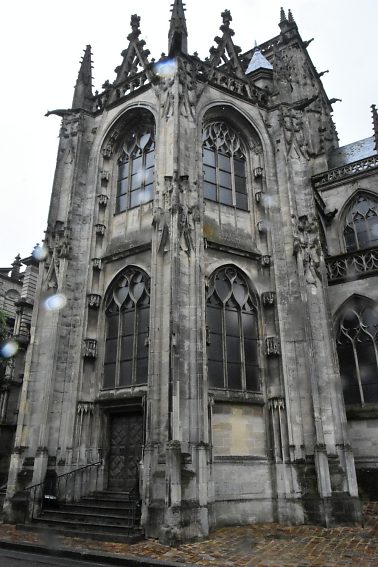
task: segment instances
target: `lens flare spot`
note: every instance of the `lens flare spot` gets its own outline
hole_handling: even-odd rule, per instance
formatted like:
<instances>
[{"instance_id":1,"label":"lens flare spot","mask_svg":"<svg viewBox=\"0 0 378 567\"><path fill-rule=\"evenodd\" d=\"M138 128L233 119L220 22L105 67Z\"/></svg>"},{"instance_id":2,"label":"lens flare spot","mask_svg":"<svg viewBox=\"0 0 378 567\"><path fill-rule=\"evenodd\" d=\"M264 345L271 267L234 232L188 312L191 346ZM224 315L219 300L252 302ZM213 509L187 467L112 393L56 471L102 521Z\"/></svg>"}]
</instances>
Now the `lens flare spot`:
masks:
<instances>
[{"instance_id":1,"label":"lens flare spot","mask_svg":"<svg viewBox=\"0 0 378 567\"><path fill-rule=\"evenodd\" d=\"M10 358L16 354L18 350L18 344L14 339L10 339L5 341L0 345L0 356L3 358Z\"/></svg>"},{"instance_id":2,"label":"lens flare spot","mask_svg":"<svg viewBox=\"0 0 378 567\"><path fill-rule=\"evenodd\" d=\"M61 293L57 293L57 294L52 295L45 299L44 302L44 307L49 311L58 311L65 307L66 303L67 303L67 299L65 295Z\"/></svg>"},{"instance_id":3,"label":"lens flare spot","mask_svg":"<svg viewBox=\"0 0 378 567\"><path fill-rule=\"evenodd\" d=\"M44 260L47 257L48 251L47 247L44 245L37 245L34 249L32 255L35 260L39 261L39 262Z\"/></svg>"},{"instance_id":4,"label":"lens flare spot","mask_svg":"<svg viewBox=\"0 0 378 567\"><path fill-rule=\"evenodd\" d=\"M159 62L154 65L154 73L163 78L169 78L174 76L177 70L177 64L175 59L167 59L167 60Z\"/></svg>"}]
</instances>

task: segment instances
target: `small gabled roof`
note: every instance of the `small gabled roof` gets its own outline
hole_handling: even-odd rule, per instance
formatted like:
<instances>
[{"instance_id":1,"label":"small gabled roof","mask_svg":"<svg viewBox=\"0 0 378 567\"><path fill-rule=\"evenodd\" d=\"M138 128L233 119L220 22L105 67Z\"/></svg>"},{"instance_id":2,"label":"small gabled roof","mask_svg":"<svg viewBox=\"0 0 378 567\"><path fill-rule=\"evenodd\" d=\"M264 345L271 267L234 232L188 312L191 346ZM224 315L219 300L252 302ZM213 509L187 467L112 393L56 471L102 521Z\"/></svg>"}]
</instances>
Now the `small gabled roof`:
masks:
<instances>
[{"instance_id":1,"label":"small gabled roof","mask_svg":"<svg viewBox=\"0 0 378 567\"><path fill-rule=\"evenodd\" d=\"M256 45L254 52L247 69L246 71L246 75L247 75L255 71L260 69L264 69L273 70L273 66L271 64L265 57L261 52L259 48Z\"/></svg>"}]
</instances>

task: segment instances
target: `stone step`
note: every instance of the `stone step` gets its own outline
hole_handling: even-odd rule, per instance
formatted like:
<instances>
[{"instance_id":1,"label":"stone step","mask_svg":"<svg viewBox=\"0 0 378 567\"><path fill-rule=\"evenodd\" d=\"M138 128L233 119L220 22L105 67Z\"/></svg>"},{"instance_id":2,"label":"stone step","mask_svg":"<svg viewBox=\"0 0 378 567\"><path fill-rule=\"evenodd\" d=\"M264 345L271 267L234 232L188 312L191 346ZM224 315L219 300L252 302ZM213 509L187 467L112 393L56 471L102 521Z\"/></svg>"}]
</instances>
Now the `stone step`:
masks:
<instances>
[{"instance_id":1,"label":"stone step","mask_svg":"<svg viewBox=\"0 0 378 567\"><path fill-rule=\"evenodd\" d=\"M120 525L108 524L99 517L96 521L90 522L75 521L63 517L58 519L56 518L51 518L42 514L43 515L34 520L31 525L34 526L43 526L46 528L59 528L76 531L113 533L124 534L132 533L136 527L135 525Z\"/></svg>"},{"instance_id":2,"label":"stone step","mask_svg":"<svg viewBox=\"0 0 378 567\"><path fill-rule=\"evenodd\" d=\"M83 512L88 511L88 513L92 513L126 516L136 509L135 503L131 502L126 502L121 505L117 505L113 502L94 500L87 500L85 501L81 500L80 502L69 504L62 504L55 508L62 511L77 512Z\"/></svg>"},{"instance_id":3,"label":"stone step","mask_svg":"<svg viewBox=\"0 0 378 567\"><path fill-rule=\"evenodd\" d=\"M135 501L135 497L134 493L128 492L124 492L102 491L97 491L88 496L83 497L83 499L92 499L94 498L100 500L105 500L114 502L115 501L119 502L130 501Z\"/></svg>"},{"instance_id":4,"label":"stone step","mask_svg":"<svg viewBox=\"0 0 378 567\"><path fill-rule=\"evenodd\" d=\"M25 524L17 525L17 529L30 532L42 532L43 534L50 533L56 535L101 541L105 541L119 543L133 544L144 539L144 533L142 528L136 527L128 530L108 532L91 530L87 530L85 526L81 526L78 528L73 527L72 525L68 527L53 525L43 523L40 525L36 519L30 524Z\"/></svg>"},{"instance_id":5,"label":"stone step","mask_svg":"<svg viewBox=\"0 0 378 567\"><path fill-rule=\"evenodd\" d=\"M68 507L63 508L65 509L46 510L45 509L41 517L44 521L58 520L62 520L78 524L84 524L100 523L105 525L132 527L134 526L136 522L139 522L140 516L139 510L129 510L127 515L117 515L114 510L112 514L101 514L86 510L76 511L78 510L72 510Z\"/></svg>"}]
</instances>

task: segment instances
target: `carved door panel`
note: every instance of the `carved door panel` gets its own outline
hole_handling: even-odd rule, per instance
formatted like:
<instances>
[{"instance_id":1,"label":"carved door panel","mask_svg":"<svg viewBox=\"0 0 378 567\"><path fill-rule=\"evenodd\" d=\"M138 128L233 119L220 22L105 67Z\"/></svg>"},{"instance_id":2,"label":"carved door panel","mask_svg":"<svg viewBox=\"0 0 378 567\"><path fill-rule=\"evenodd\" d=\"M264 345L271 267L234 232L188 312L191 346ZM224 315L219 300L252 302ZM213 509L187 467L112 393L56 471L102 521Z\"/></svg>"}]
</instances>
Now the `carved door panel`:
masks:
<instances>
[{"instance_id":1,"label":"carved door panel","mask_svg":"<svg viewBox=\"0 0 378 567\"><path fill-rule=\"evenodd\" d=\"M138 480L138 464L141 458L143 438L143 418L142 413L135 412L120 414L114 414L110 416L110 442L108 484L108 490L115 491L128 491L136 487Z\"/></svg>"}]
</instances>

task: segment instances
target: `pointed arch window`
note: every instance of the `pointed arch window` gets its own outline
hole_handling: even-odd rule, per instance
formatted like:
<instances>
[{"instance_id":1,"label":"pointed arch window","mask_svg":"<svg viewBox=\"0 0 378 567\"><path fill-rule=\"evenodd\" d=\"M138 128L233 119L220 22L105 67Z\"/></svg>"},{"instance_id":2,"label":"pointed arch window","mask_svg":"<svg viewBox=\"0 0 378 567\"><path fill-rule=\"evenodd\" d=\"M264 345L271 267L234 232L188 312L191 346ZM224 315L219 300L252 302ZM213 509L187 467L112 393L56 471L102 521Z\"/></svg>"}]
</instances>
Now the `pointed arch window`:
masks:
<instances>
[{"instance_id":1,"label":"pointed arch window","mask_svg":"<svg viewBox=\"0 0 378 567\"><path fill-rule=\"evenodd\" d=\"M116 207L116 214L148 202L153 199L154 168L155 162L155 140L153 124L148 123L141 126L137 125L129 129L123 143L121 155L118 161L118 173Z\"/></svg>"},{"instance_id":2,"label":"pointed arch window","mask_svg":"<svg viewBox=\"0 0 378 567\"><path fill-rule=\"evenodd\" d=\"M258 345L257 310L255 297L251 292L245 277L240 271L232 267L227 267L217 270L210 280L207 297L207 328L208 332L207 341L208 375L210 388L217 388L239 390L259 391Z\"/></svg>"},{"instance_id":3,"label":"pointed arch window","mask_svg":"<svg viewBox=\"0 0 378 567\"><path fill-rule=\"evenodd\" d=\"M131 266L118 277L109 294L106 309L106 330L104 372L104 388L128 387L147 383L148 361L149 310L150 302L150 279L143 271Z\"/></svg>"},{"instance_id":4,"label":"pointed arch window","mask_svg":"<svg viewBox=\"0 0 378 567\"><path fill-rule=\"evenodd\" d=\"M217 121L206 125L203 132L203 160L204 182L204 198L244 210L248 210L247 184L246 181L246 160L242 142L237 132L230 126L224 122Z\"/></svg>"},{"instance_id":5,"label":"pointed arch window","mask_svg":"<svg viewBox=\"0 0 378 567\"><path fill-rule=\"evenodd\" d=\"M337 349L345 403L349 404L378 402L378 307L360 298L354 298L345 308L340 318L337 336Z\"/></svg>"},{"instance_id":6,"label":"pointed arch window","mask_svg":"<svg viewBox=\"0 0 378 567\"><path fill-rule=\"evenodd\" d=\"M344 236L346 251L350 252L371 247L378 245L378 201L369 196L360 194L353 202L346 217L346 222L344 230Z\"/></svg>"}]
</instances>

